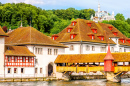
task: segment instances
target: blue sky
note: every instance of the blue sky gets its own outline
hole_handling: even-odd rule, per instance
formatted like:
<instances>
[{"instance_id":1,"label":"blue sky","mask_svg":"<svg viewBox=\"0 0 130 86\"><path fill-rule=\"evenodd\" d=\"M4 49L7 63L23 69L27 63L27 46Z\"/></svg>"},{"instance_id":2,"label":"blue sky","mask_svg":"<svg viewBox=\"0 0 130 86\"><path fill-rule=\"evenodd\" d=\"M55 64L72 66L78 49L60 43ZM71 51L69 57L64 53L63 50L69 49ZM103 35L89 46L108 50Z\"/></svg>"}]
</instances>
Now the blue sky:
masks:
<instances>
[{"instance_id":1,"label":"blue sky","mask_svg":"<svg viewBox=\"0 0 130 86\"><path fill-rule=\"evenodd\" d=\"M97 11L98 1L99 1L99 2L101 6L101 10L108 11L111 15L112 11L114 11L116 16L117 13L122 13L125 17L126 18L130 18L130 0L5 0L0 0L0 2L5 3L12 3L12 2L16 3L23 2L25 3L34 5L43 9L47 9L45 10L52 9L66 9L70 7L72 7L78 9L78 10L83 9L88 9L90 8L95 10L96 11Z\"/></svg>"}]
</instances>

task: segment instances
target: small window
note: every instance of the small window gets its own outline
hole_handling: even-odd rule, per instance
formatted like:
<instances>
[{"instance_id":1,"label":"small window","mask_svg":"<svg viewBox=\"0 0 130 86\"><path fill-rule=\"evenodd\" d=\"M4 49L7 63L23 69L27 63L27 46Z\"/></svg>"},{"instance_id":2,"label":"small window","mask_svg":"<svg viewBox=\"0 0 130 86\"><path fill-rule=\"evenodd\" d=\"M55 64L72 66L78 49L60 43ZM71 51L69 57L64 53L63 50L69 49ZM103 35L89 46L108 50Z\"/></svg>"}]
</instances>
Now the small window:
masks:
<instances>
[{"instance_id":1,"label":"small window","mask_svg":"<svg viewBox=\"0 0 130 86\"><path fill-rule=\"evenodd\" d=\"M31 57L28 58L29 61L27 62L31 62Z\"/></svg>"},{"instance_id":2,"label":"small window","mask_svg":"<svg viewBox=\"0 0 130 86\"><path fill-rule=\"evenodd\" d=\"M25 57L23 57L22 60L22 62L25 62Z\"/></svg>"},{"instance_id":3,"label":"small window","mask_svg":"<svg viewBox=\"0 0 130 86\"><path fill-rule=\"evenodd\" d=\"M35 68L35 73L37 73L37 68Z\"/></svg>"},{"instance_id":4,"label":"small window","mask_svg":"<svg viewBox=\"0 0 130 86\"><path fill-rule=\"evenodd\" d=\"M111 47L111 52L114 52L114 47Z\"/></svg>"},{"instance_id":5,"label":"small window","mask_svg":"<svg viewBox=\"0 0 130 86\"><path fill-rule=\"evenodd\" d=\"M71 35L71 39L73 39L73 35Z\"/></svg>"},{"instance_id":6,"label":"small window","mask_svg":"<svg viewBox=\"0 0 130 86\"><path fill-rule=\"evenodd\" d=\"M119 52L122 52L122 48L121 49L120 47Z\"/></svg>"},{"instance_id":7,"label":"small window","mask_svg":"<svg viewBox=\"0 0 130 86\"><path fill-rule=\"evenodd\" d=\"M72 24L74 27L74 22Z\"/></svg>"},{"instance_id":8,"label":"small window","mask_svg":"<svg viewBox=\"0 0 130 86\"><path fill-rule=\"evenodd\" d=\"M11 73L11 68L8 68L8 73Z\"/></svg>"},{"instance_id":9,"label":"small window","mask_svg":"<svg viewBox=\"0 0 130 86\"><path fill-rule=\"evenodd\" d=\"M54 49L54 55L57 55L58 53L58 49Z\"/></svg>"},{"instance_id":10,"label":"small window","mask_svg":"<svg viewBox=\"0 0 130 86\"><path fill-rule=\"evenodd\" d=\"M17 68L14 68L14 73L17 73Z\"/></svg>"},{"instance_id":11,"label":"small window","mask_svg":"<svg viewBox=\"0 0 130 86\"><path fill-rule=\"evenodd\" d=\"M95 46L92 46L92 51L95 51Z\"/></svg>"},{"instance_id":12,"label":"small window","mask_svg":"<svg viewBox=\"0 0 130 86\"><path fill-rule=\"evenodd\" d=\"M70 32L70 29L68 29L68 32Z\"/></svg>"},{"instance_id":13,"label":"small window","mask_svg":"<svg viewBox=\"0 0 130 86\"><path fill-rule=\"evenodd\" d=\"M52 49L48 49L48 55L52 55Z\"/></svg>"},{"instance_id":14,"label":"small window","mask_svg":"<svg viewBox=\"0 0 130 86\"><path fill-rule=\"evenodd\" d=\"M35 64L38 64L38 59L36 58L35 60Z\"/></svg>"},{"instance_id":15,"label":"small window","mask_svg":"<svg viewBox=\"0 0 130 86\"><path fill-rule=\"evenodd\" d=\"M94 38L94 36L92 36L92 41Z\"/></svg>"},{"instance_id":16,"label":"small window","mask_svg":"<svg viewBox=\"0 0 130 86\"><path fill-rule=\"evenodd\" d=\"M72 44L70 47L70 51L74 50L74 48Z\"/></svg>"},{"instance_id":17,"label":"small window","mask_svg":"<svg viewBox=\"0 0 130 86\"><path fill-rule=\"evenodd\" d=\"M8 57L8 62L11 62L11 57Z\"/></svg>"},{"instance_id":18,"label":"small window","mask_svg":"<svg viewBox=\"0 0 130 86\"><path fill-rule=\"evenodd\" d=\"M24 73L24 68L21 68L21 73Z\"/></svg>"},{"instance_id":19,"label":"small window","mask_svg":"<svg viewBox=\"0 0 130 86\"><path fill-rule=\"evenodd\" d=\"M101 47L101 52L106 52L106 48L105 47Z\"/></svg>"},{"instance_id":20,"label":"small window","mask_svg":"<svg viewBox=\"0 0 130 86\"><path fill-rule=\"evenodd\" d=\"M42 73L42 68L40 68L40 73Z\"/></svg>"},{"instance_id":21,"label":"small window","mask_svg":"<svg viewBox=\"0 0 130 86\"><path fill-rule=\"evenodd\" d=\"M42 48L35 48L35 54L42 54Z\"/></svg>"},{"instance_id":22,"label":"small window","mask_svg":"<svg viewBox=\"0 0 130 86\"><path fill-rule=\"evenodd\" d=\"M14 57L14 62L17 62L17 57Z\"/></svg>"},{"instance_id":23,"label":"small window","mask_svg":"<svg viewBox=\"0 0 130 86\"><path fill-rule=\"evenodd\" d=\"M126 52L126 49L124 49L124 52Z\"/></svg>"},{"instance_id":24,"label":"small window","mask_svg":"<svg viewBox=\"0 0 130 86\"><path fill-rule=\"evenodd\" d=\"M90 50L90 46L88 45L86 45L86 50L89 51Z\"/></svg>"},{"instance_id":25,"label":"small window","mask_svg":"<svg viewBox=\"0 0 130 86\"><path fill-rule=\"evenodd\" d=\"M101 41L103 41L103 37L101 37Z\"/></svg>"}]
</instances>

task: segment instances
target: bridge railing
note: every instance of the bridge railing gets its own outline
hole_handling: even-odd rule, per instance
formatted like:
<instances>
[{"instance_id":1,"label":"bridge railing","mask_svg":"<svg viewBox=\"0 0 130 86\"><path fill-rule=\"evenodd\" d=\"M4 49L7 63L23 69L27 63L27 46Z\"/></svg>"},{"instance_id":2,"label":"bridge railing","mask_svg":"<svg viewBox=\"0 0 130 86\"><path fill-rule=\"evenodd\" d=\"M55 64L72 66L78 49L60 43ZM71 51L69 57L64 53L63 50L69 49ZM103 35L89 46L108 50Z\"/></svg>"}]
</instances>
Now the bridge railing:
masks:
<instances>
[{"instance_id":1,"label":"bridge railing","mask_svg":"<svg viewBox=\"0 0 130 86\"><path fill-rule=\"evenodd\" d=\"M118 73L120 71L130 71L130 66L116 66L115 69L114 73Z\"/></svg>"},{"instance_id":2,"label":"bridge railing","mask_svg":"<svg viewBox=\"0 0 130 86\"><path fill-rule=\"evenodd\" d=\"M76 66L78 67L73 67L61 66L57 66L56 69L57 72L61 72L70 71L79 73L80 72L85 72L86 73L100 71L104 71L104 66L96 66L90 67L88 66L84 67L80 67ZM130 71L130 66L118 66L114 67L115 69L114 73L117 73L121 71Z\"/></svg>"},{"instance_id":3,"label":"bridge railing","mask_svg":"<svg viewBox=\"0 0 130 86\"><path fill-rule=\"evenodd\" d=\"M76 66L78 67L73 67L61 66L57 66L56 69L57 72L60 72L71 71L79 73L80 72L86 72L87 73L92 72L96 71L94 72L99 71L104 71L104 66L100 66L88 67L89 66L84 67L80 67Z\"/></svg>"}]
</instances>

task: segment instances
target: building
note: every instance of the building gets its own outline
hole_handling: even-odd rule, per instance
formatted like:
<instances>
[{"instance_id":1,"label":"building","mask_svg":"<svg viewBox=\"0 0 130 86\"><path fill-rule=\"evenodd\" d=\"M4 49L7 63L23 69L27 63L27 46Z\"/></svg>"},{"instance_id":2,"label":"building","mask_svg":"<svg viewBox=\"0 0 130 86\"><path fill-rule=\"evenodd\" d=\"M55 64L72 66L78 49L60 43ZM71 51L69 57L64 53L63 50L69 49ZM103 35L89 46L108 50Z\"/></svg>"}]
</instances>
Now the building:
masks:
<instances>
[{"instance_id":1,"label":"building","mask_svg":"<svg viewBox=\"0 0 130 86\"><path fill-rule=\"evenodd\" d=\"M98 4L98 11L95 12L95 16L91 15L91 20L95 21L96 22L100 21L101 22L104 20L115 20L114 16L114 12L113 11L111 16L107 11L100 11L100 4Z\"/></svg>"},{"instance_id":2,"label":"building","mask_svg":"<svg viewBox=\"0 0 130 86\"><path fill-rule=\"evenodd\" d=\"M58 37L52 40L54 40L65 45L69 47L65 49L65 54L81 54L98 53L106 53L107 51L107 47L108 43L110 44L111 48L111 52L130 52L130 39L128 38L124 35L117 29L113 26L109 24L100 23L96 23L93 21L86 20L82 19L77 19L74 21L72 21L72 23L59 33L54 35L52 35L52 39L54 37Z\"/></svg>"},{"instance_id":3,"label":"building","mask_svg":"<svg viewBox=\"0 0 130 86\"><path fill-rule=\"evenodd\" d=\"M1 57L0 59L1 63L0 67L1 69L0 73L0 77L42 77L51 76L51 75L56 73L55 68L54 60L55 60L58 54L62 54L65 53L64 47L65 49L66 47L66 46L57 42L54 41L49 37L40 32L32 27L20 27L11 32L9 32L6 34L0 27L0 47L1 45L0 53Z\"/></svg>"},{"instance_id":4,"label":"building","mask_svg":"<svg viewBox=\"0 0 130 86\"><path fill-rule=\"evenodd\" d=\"M1 55L0 61L1 65L0 66L1 71L0 72L0 77L40 77L53 76L60 77L63 75L60 73L56 72L56 65L65 65L65 64L64 61L68 61L70 59L63 59L62 62L63 64L56 64L53 62L57 59L55 58L61 59L57 61L61 61L62 58L63 57L72 59L71 62L75 61L75 58L80 58L82 55L84 59L85 58L90 54L101 53L106 53L108 48L108 44L110 44L110 49L112 53L115 52L130 52L130 39L128 38L124 35L117 29L113 26L109 24L100 23L96 23L93 21L86 20L82 19L77 19L73 21L72 21L70 25L69 25L59 33L58 34L54 34L51 38L45 35L34 28L32 27L21 27L14 30L5 34L1 27L0 28L0 48L1 46L0 53L0 57ZM122 62L118 62L118 65L123 65L124 63ZM99 65L104 65L104 64L101 60L101 64L100 62ZM125 62L125 65L129 65L129 62ZM104 58L103 55L102 58Z\"/></svg>"}]
</instances>

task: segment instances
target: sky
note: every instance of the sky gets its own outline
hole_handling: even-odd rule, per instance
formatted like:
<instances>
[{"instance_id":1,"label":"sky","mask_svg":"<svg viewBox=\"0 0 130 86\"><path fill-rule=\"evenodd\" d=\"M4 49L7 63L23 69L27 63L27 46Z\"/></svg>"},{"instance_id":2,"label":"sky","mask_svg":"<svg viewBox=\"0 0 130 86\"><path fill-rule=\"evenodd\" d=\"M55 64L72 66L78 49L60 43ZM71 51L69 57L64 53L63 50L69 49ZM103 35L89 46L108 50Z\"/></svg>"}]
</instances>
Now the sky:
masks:
<instances>
[{"instance_id":1,"label":"sky","mask_svg":"<svg viewBox=\"0 0 130 86\"><path fill-rule=\"evenodd\" d=\"M113 10L116 16L117 13L121 13L125 16L126 20L128 18L130 18L130 0L0 0L1 3L18 3L23 2L25 3L34 5L43 9L49 10L54 9L66 9L70 7L72 7L79 10L82 9L88 9L90 8L95 10L96 12L98 9L98 3L100 3L101 9L101 11L107 11L111 14Z\"/></svg>"}]
</instances>

